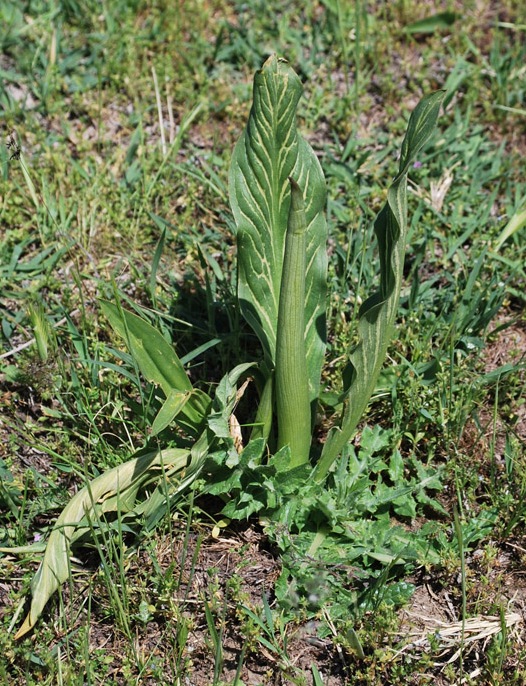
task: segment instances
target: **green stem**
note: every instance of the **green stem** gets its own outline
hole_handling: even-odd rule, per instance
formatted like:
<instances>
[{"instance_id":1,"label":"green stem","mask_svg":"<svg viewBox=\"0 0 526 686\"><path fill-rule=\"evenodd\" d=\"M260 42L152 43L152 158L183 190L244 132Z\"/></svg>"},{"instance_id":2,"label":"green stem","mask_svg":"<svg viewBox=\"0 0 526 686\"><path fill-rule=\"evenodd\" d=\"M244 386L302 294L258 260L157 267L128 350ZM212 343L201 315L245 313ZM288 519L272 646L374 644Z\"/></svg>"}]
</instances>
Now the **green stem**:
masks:
<instances>
[{"instance_id":1,"label":"green stem","mask_svg":"<svg viewBox=\"0 0 526 686\"><path fill-rule=\"evenodd\" d=\"M250 438L251 440L263 438L268 442L272 426L273 404L273 373L269 372L267 378L261 393L258 408Z\"/></svg>"},{"instance_id":2,"label":"green stem","mask_svg":"<svg viewBox=\"0 0 526 686\"><path fill-rule=\"evenodd\" d=\"M306 239L306 224L303 194L296 182L289 177L291 188L291 202L288 220L279 303L276 349L276 403L278 419L278 448L290 445L291 455L290 469L308 462L311 442L311 417L305 339L305 313Z\"/></svg>"}]
</instances>

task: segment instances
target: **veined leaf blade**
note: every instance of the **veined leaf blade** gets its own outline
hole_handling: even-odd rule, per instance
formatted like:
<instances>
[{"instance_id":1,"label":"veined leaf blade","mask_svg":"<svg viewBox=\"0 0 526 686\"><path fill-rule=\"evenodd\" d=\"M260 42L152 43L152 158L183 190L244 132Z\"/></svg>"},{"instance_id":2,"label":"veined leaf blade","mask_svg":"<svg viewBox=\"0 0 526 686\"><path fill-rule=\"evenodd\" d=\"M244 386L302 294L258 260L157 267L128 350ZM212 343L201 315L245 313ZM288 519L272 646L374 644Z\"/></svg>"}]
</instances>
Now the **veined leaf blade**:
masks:
<instances>
[{"instance_id":1,"label":"veined leaf blade","mask_svg":"<svg viewBox=\"0 0 526 686\"><path fill-rule=\"evenodd\" d=\"M166 418L168 410L174 400L174 393L184 394L186 399L179 409L168 419L168 423L177 416L177 423L194 435L199 434L211 403L210 397L203 391L193 388L182 363L173 348L155 328L138 316L108 301L100 301L103 312L116 332L124 338L139 369L147 380L161 387L167 399L171 398L171 402L164 404L163 419L159 418L154 428L154 433L160 431L159 427Z\"/></svg>"},{"instance_id":2,"label":"veined leaf blade","mask_svg":"<svg viewBox=\"0 0 526 686\"><path fill-rule=\"evenodd\" d=\"M190 391L183 392L176 390L172 390L169 394L156 416L151 427L151 432L153 436L157 435L171 424L171 423L182 410L188 401L191 393Z\"/></svg>"},{"instance_id":3,"label":"veined leaf blade","mask_svg":"<svg viewBox=\"0 0 526 686\"><path fill-rule=\"evenodd\" d=\"M388 191L387 201L376 219L374 227L378 243L380 263L380 288L361 305L358 326L359 342L349 357L349 362L344 378L345 401L340 427L335 427L330 431L315 472L315 478L322 480L334 461L354 432L369 402L386 355L394 326L400 294L407 233L407 176L411 162L422 148L434 130L445 92L441 91L426 96L417 106L411 116L403 143L399 172Z\"/></svg>"},{"instance_id":4,"label":"veined leaf blade","mask_svg":"<svg viewBox=\"0 0 526 686\"><path fill-rule=\"evenodd\" d=\"M325 344L325 314L327 261L325 248L326 226L323 212L325 201L325 186L320 165L312 149L297 133L295 121L296 107L302 92L301 81L286 62L272 56L255 76L253 104L246 130L235 147L230 172L230 197L237 228L239 279L238 294L243 315L259 337L270 369L275 365L277 323L285 237L290 201L289 176L293 177L304 191L307 228L307 265L305 311L310 398L311 402L317 398Z\"/></svg>"},{"instance_id":5,"label":"veined leaf blade","mask_svg":"<svg viewBox=\"0 0 526 686\"><path fill-rule=\"evenodd\" d=\"M441 90L430 94L422 99L417 105L411 115L401 149L400 168L399 174L404 174L413 160L427 142L435 128L442 103L446 95L445 91Z\"/></svg>"},{"instance_id":6,"label":"veined leaf blade","mask_svg":"<svg viewBox=\"0 0 526 686\"><path fill-rule=\"evenodd\" d=\"M131 353L138 365L141 372L147 380L155 384L160 385L167 397L172 390L187 391L192 390L192 385L183 366L173 348L155 328L138 316L107 301L101 301L101 307L104 314L115 331L127 342Z\"/></svg>"},{"instance_id":7,"label":"veined leaf blade","mask_svg":"<svg viewBox=\"0 0 526 686\"><path fill-rule=\"evenodd\" d=\"M86 525L83 521L87 515L95 522L102 513L117 509L123 512L129 511L137 494L138 490L152 480L158 480L163 473L167 474L181 473L182 480L176 490L183 490L197 475L203 462L189 464L190 451L181 449L171 449L163 451L151 451L134 458L97 477L75 495L64 509L55 524L48 540L44 557L31 583L32 600L30 610L23 623L16 634L15 639L20 638L32 629L50 598L62 583L66 581L70 573L70 565L69 561L71 544L87 531Z\"/></svg>"}]
</instances>

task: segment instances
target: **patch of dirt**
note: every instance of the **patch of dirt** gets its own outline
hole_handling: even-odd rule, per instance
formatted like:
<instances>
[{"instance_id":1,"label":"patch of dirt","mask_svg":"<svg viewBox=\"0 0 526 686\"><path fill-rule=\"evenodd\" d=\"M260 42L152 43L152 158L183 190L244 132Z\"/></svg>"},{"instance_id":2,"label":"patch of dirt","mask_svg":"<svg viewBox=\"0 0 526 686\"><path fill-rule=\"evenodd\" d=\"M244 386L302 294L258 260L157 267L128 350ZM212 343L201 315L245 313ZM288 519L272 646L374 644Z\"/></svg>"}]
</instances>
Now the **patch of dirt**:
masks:
<instances>
[{"instance_id":1,"label":"patch of dirt","mask_svg":"<svg viewBox=\"0 0 526 686\"><path fill-rule=\"evenodd\" d=\"M495 335L490 336L489 342L485 352L485 372L492 372L507 364L516 365L526 363L526 321L517 321L507 325L501 319L496 321L494 329L498 331ZM510 422L515 435L526 444L526 394L523 390L526 386L526 369L518 370L518 378L516 382L519 392L512 402Z\"/></svg>"},{"instance_id":2,"label":"patch of dirt","mask_svg":"<svg viewBox=\"0 0 526 686\"><path fill-rule=\"evenodd\" d=\"M481 473L489 473L494 466L503 473L506 467L506 458L507 442L510 438L517 443L516 454L526 451L526 394L524 390L526 382L526 368L516 369L517 365L524 364L526 356L526 324L522 320L510 322L509 315L504 314L497 318L483 354L485 375L504 370L497 383L497 376L491 384L489 393L485 393L482 385L479 405L465 424L460 443L460 449L467 455L474 456L480 463ZM512 381L508 382L506 371L506 365L513 369Z\"/></svg>"},{"instance_id":3,"label":"patch of dirt","mask_svg":"<svg viewBox=\"0 0 526 686\"><path fill-rule=\"evenodd\" d=\"M467 621L462 625L462 578L459 573L449 577L445 571L439 572L437 577L421 582L409 605L401 614L404 645L396 659L419 660L426 654L432 661L428 676L438 686L449 686L452 682L444 673L448 665L458 670L461 657L465 676L470 675L475 683L484 683L484 667L487 651L505 622L509 645L524 646L526 632L526 541L522 535L518 540L509 537L502 544L489 540L483 547L468 551L466 555L466 575ZM513 383L507 388L505 375L501 376L498 409L495 413L495 391L482 393L477 413L466 422L459 447L469 458L477 461L481 480L495 467L504 474L507 436L511 435L526 447L526 398L524 392L525 370L514 371ZM508 311L496 319L483 356L485 373L489 374L510 365L523 363L526 355L526 326L523 320L511 319ZM510 650L502 670L511 675L519 668ZM501 413L503 403L506 407L506 417Z\"/></svg>"},{"instance_id":4,"label":"patch of dirt","mask_svg":"<svg viewBox=\"0 0 526 686\"><path fill-rule=\"evenodd\" d=\"M89 631L89 652L93 661L102 660L108 665L108 683L123 685L133 682L144 686L183 683L193 686L211 686L216 665L222 684L235 683L236 672L245 686L286 685L299 676L304 677L304 684L312 684L312 665L316 664L327 686L343 686L342 664L330 639L318 638L316 622L278 628L267 635L243 608L263 618L262 601L264 594L272 605L272 590L280 571L279 562L267 548L266 538L255 528L238 529L216 538L203 531L191 534L185 543L185 526L181 520L170 536L158 542L154 551L143 550L129 558L126 574L129 604L134 612L144 605L145 615L143 621L136 613L128 620L134 638L131 646L122 625L109 606L108 583L95 556L88 562L93 571L76 574L72 589L66 584L62 590L65 616L78 618L66 631L75 636L86 626ZM6 592L14 586L10 583L0 587L5 612L13 614L14 608ZM47 650L64 643L65 628L54 624L55 636ZM220 658L214 644L210 622L214 625L221 647ZM86 599L89 595L91 609L89 619L86 613ZM269 642L268 647L257 641L260 636ZM121 594L117 579L113 590ZM15 564L10 562L11 574L15 573ZM54 614L52 602L47 611ZM24 683L12 680L13 686ZM40 621L38 631L44 628Z\"/></svg>"}]
</instances>

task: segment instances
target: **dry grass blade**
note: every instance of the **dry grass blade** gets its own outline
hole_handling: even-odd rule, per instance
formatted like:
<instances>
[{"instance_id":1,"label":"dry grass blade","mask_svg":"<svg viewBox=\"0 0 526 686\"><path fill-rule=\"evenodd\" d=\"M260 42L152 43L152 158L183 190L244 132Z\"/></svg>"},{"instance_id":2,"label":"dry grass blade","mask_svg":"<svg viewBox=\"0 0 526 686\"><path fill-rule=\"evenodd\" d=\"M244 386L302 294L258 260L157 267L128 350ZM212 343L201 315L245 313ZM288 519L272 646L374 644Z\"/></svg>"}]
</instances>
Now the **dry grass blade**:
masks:
<instances>
[{"instance_id":1,"label":"dry grass blade","mask_svg":"<svg viewBox=\"0 0 526 686\"><path fill-rule=\"evenodd\" d=\"M485 615L451 623L443 622L436 619L408 613L410 617L414 617L424 624L424 630L410 632L412 637L420 636L420 638L409 643L396 653L396 656L412 651L417 652L429 652L436 650L431 647L431 639L441 652L439 657L443 657L453 650L453 654L444 662L435 662L434 666L441 666L455 662L459 657L461 652L470 651L482 642L481 648L483 651L489 639L502 631L504 625L507 632L518 630L523 621L522 616L516 612L508 612L503 617Z\"/></svg>"}]
</instances>

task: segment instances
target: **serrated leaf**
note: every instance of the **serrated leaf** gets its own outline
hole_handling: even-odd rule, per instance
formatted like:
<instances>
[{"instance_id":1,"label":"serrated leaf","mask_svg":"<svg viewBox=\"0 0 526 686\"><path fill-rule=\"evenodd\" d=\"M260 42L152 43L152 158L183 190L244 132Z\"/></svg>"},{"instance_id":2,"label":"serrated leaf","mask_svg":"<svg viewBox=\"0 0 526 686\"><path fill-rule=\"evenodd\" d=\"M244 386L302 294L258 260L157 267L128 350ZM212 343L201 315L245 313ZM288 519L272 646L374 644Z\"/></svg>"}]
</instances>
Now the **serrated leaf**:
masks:
<instances>
[{"instance_id":1,"label":"serrated leaf","mask_svg":"<svg viewBox=\"0 0 526 686\"><path fill-rule=\"evenodd\" d=\"M442 504L437 501L437 500L432 498L422 491L419 491L416 495L416 499L419 504L426 505L437 512L443 515L447 515L449 514Z\"/></svg>"},{"instance_id":2,"label":"serrated leaf","mask_svg":"<svg viewBox=\"0 0 526 686\"><path fill-rule=\"evenodd\" d=\"M266 442L264 438L256 438L251 440L250 440L240 455L240 462L244 465L251 469L256 469L260 463L265 449Z\"/></svg>"},{"instance_id":3,"label":"serrated leaf","mask_svg":"<svg viewBox=\"0 0 526 686\"><path fill-rule=\"evenodd\" d=\"M383 428L379 424L372 427L366 425L360 435L360 456L364 455L371 456L381 451L389 446L392 436L392 432Z\"/></svg>"},{"instance_id":4,"label":"serrated leaf","mask_svg":"<svg viewBox=\"0 0 526 686\"><path fill-rule=\"evenodd\" d=\"M416 518L416 503L413 497L404 496L393 501L393 508L396 514L400 516L405 517L412 519Z\"/></svg>"},{"instance_id":5,"label":"serrated leaf","mask_svg":"<svg viewBox=\"0 0 526 686\"><path fill-rule=\"evenodd\" d=\"M390 478L395 484L400 482L403 478L404 474L404 463L401 455L399 451L395 450L392 455L389 462L389 468L388 472Z\"/></svg>"},{"instance_id":6,"label":"serrated leaf","mask_svg":"<svg viewBox=\"0 0 526 686\"><path fill-rule=\"evenodd\" d=\"M270 369L274 367L276 350L276 332L285 238L291 195L289 177L293 177L304 193L307 228L307 262L305 312L306 331L305 335L308 364L310 401L316 401L319 391L319 383L325 348L325 314L327 259L325 246L327 234L324 215L325 185L320 165L312 149L296 131L296 107L302 92L302 86L298 77L285 61L271 56L254 78L253 104L247 127L233 153L229 182L231 204L237 227L239 296L242 313L260 339Z\"/></svg>"}]
</instances>

